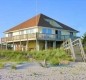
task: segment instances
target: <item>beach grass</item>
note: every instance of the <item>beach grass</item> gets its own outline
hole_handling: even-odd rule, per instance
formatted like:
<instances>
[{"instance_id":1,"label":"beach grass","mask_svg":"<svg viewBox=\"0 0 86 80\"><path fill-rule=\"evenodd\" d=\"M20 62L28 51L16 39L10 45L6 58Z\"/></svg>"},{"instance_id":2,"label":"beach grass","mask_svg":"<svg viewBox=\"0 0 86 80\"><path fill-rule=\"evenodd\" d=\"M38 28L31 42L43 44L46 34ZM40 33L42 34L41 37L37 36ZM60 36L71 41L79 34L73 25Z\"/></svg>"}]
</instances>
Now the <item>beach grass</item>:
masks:
<instances>
[{"instance_id":1,"label":"beach grass","mask_svg":"<svg viewBox=\"0 0 86 80\"><path fill-rule=\"evenodd\" d=\"M11 62L16 62L20 63L18 62L30 61L31 57L33 59L31 60L39 61L43 61L44 60L49 63L53 65L57 65L62 61L66 60L67 61L72 61L74 60L70 57L71 56L67 54L62 48L57 48L59 49L46 50L34 51L36 50L30 51L25 52L27 51L18 51L4 50L0 50L0 62L8 62L6 61Z\"/></svg>"}]
</instances>

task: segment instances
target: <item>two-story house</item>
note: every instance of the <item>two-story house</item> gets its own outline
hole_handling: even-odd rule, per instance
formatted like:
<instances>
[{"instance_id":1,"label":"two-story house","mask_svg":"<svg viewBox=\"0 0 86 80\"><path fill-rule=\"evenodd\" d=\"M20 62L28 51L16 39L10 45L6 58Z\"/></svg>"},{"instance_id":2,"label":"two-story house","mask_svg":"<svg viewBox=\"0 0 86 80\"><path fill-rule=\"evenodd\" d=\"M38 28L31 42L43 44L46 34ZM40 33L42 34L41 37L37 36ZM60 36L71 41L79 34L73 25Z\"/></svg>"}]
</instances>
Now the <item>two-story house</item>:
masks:
<instances>
[{"instance_id":1,"label":"two-story house","mask_svg":"<svg viewBox=\"0 0 86 80\"><path fill-rule=\"evenodd\" d=\"M51 18L42 14L38 14L38 15L18 25L4 32L5 33L5 37L1 39L1 41L4 45L4 43L7 45L11 45L14 51L15 50L33 50L31 49L37 50L41 50L45 49L56 48L65 40L69 39L69 38L73 39L77 37L76 34L78 31L66 25Z\"/></svg>"}]
</instances>

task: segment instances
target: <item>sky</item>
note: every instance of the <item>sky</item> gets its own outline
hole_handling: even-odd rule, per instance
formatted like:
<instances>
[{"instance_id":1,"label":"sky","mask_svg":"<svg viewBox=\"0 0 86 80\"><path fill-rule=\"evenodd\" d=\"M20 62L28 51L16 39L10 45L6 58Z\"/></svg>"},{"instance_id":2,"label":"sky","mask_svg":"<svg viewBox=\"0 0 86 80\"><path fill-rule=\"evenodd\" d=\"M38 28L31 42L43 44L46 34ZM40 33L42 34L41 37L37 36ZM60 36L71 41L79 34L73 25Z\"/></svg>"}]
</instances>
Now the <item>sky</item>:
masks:
<instances>
[{"instance_id":1,"label":"sky","mask_svg":"<svg viewBox=\"0 0 86 80\"><path fill-rule=\"evenodd\" d=\"M40 13L44 14L52 18L69 26L81 32L78 33L78 36L82 36L86 31L86 0L0 0L0 38L3 37L4 37L4 33L3 32L23 22Z\"/></svg>"}]
</instances>

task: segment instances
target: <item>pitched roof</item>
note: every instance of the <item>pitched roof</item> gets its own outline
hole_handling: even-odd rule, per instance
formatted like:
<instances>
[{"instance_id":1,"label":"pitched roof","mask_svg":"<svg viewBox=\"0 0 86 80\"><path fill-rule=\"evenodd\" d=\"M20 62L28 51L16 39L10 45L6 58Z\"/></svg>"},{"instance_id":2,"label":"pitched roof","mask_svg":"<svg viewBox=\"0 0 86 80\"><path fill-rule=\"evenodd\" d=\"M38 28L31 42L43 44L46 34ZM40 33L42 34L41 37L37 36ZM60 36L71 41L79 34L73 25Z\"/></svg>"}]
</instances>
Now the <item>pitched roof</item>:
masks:
<instances>
[{"instance_id":1,"label":"pitched roof","mask_svg":"<svg viewBox=\"0 0 86 80\"><path fill-rule=\"evenodd\" d=\"M78 32L78 31L66 25L51 18L42 14L38 14L37 16L33 17L30 19L12 28L4 32L8 32L21 29L32 27L37 26L49 27L54 28L59 28L72 31Z\"/></svg>"}]
</instances>

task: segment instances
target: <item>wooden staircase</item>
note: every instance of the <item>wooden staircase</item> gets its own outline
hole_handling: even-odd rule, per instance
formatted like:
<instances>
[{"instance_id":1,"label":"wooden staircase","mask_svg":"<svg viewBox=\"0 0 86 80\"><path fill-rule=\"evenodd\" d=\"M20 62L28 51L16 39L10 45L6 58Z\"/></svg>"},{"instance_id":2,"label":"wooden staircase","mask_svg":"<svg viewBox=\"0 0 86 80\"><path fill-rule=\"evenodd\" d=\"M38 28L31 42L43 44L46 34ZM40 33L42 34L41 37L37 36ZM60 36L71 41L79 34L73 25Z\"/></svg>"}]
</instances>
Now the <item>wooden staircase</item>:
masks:
<instances>
[{"instance_id":1,"label":"wooden staircase","mask_svg":"<svg viewBox=\"0 0 86 80\"><path fill-rule=\"evenodd\" d=\"M79 46L74 46L74 50L76 59L75 61L79 62L83 61L83 59L81 53Z\"/></svg>"},{"instance_id":2,"label":"wooden staircase","mask_svg":"<svg viewBox=\"0 0 86 80\"><path fill-rule=\"evenodd\" d=\"M77 62L83 62L84 61L85 63L86 59L86 56L83 48L82 43L80 38L73 40L69 39L64 42L63 42L62 46L66 51L69 50L70 50L70 54L73 59Z\"/></svg>"}]
</instances>

